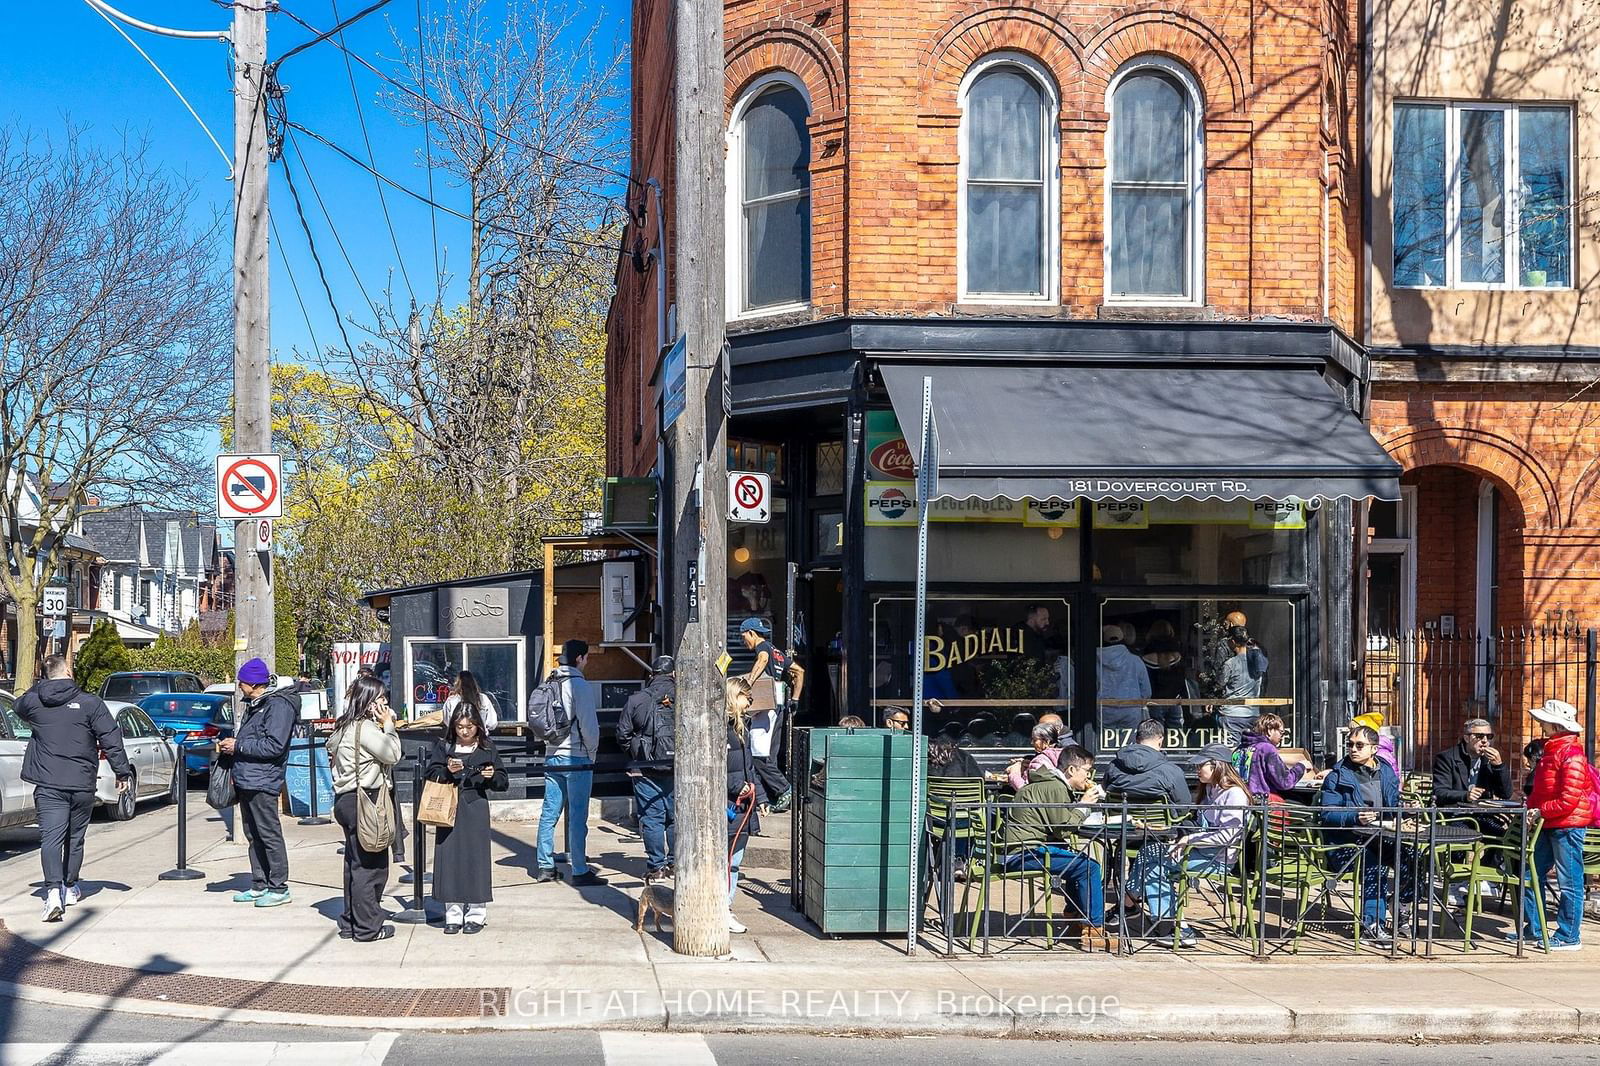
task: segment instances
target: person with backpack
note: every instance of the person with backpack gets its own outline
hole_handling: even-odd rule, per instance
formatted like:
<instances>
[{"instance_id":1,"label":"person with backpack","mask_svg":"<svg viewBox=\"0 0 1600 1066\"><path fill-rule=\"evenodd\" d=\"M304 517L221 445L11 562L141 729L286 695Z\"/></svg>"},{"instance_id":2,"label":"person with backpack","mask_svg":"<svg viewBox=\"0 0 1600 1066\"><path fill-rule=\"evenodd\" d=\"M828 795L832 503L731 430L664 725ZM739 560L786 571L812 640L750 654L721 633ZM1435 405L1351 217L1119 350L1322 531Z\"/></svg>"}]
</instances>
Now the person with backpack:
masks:
<instances>
[{"instance_id":1,"label":"person with backpack","mask_svg":"<svg viewBox=\"0 0 1600 1066\"><path fill-rule=\"evenodd\" d=\"M132 774L120 728L100 697L83 692L71 678L66 658L52 655L44 659L44 679L33 686L15 704L15 713L32 728L20 772L21 780L34 785L34 800L41 841L40 855L45 885L44 922L61 920L67 907L80 903L79 879L87 829L95 800L95 784L101 757L110 762L120 793L130 787Z\"/></svg>"},{"instance_id":2,"label":"person with backpack","mask_svg":"<svg viewBox=\"0 0 1600 1066\"><path fill-rule=\"evenodd\" d=\"M1540 725L1545 741L1526 803L1530 829L1539 831L1534 848L1534 881L1524 888L1525 940L1542 941L1544 921L1533 886L1544 886L1554 868L1559 890L1556 931L1549 941L1550 951L1579 951L1584 891L1583 851L1586 833L1600 812L1600 780L1586 758L1576 707L1561 700L1552 699L1528 712ZM1518 939L1514 932L1506 937L1513 942Z\"/></svg>"},{"instance_id":3,"label":"person with backpack","mask_svg":"<svg viewBox=\"0 0 1600 1066\"><path fill-rule=\"evenodd\" d=\"M589 867L586 859L587 821L593 777L592 769L565 771L570 766L592 766L599 744L598 691L583 675L590 648L585 641L574 639L564 642L558 668L529 695L528 723L534 738L546 746L545 766L556 771L546 773L532 880L537 883L557 880L554 864L554 833L557 820L567 811L567 839L571 885L586 887L604 885L606 880Z\"/></svg>"},{"instance_id":4,"label":"person with backpack","mask_svg":"<svg viewBox=\"0 0 1600 1066\"><path fill-rule=\"evenodd\" d=\"M750 745L753 756L758 787L765 805L773 814L788 811L792 803L792 788L779 763L778 755L781 744L783 716L787 704L788 656L771 642L771 626L764 618L752 617L741 622L741 639L745 647L754 653L754 663L744 679L754 695L758 681L770 680L772 697L769 706L765 699L752 703L750 719Z\"/></svg>"},{"instance_id":5,"label":"person with backpack","mask_svg":"<svg viewBox=\"0 0 1600 1066\"><path fill-rule=\"evenodd\" d=\"M627 700L618 722L615 736L629 759L629 773L647 859L647 881L673 876L675 827L673 760L675 737L675 663L670 655L660 655L652 662L648 683Z\"/></svg>"},{"instance_id":6,"label":"person with backpack","mask_svg":"<svg viewBox=\"0 0 1600 1066\"><path fill-rule=\"evenodd\" d=\"M1259 715L1245 732L1233 757L1233 768L1244 781L1250 794L1281 800L1284 792L1297 786L1308 787L1319 785L1326 774L1316 772L1308 759L1297 758L1293 761L1285 760L1279 749L1287 729L1280 715L1270 712Z\"/></svg>"},{"instance_id":7,"label":"person with backpack","mask_svg":"<svg viewBox=\"0 0 1600 1066\"><path fill-rule=\"evenodd\" d=\"M361 845L361 804L390 804L382 792L386 785L392 793L391 771L403 752L383 685L374 677L358 675L345 694L344 709L327 741L335 800L333 807L334 819L344 832L343 909L337 920L339 937L367 943L394 937L395 927L384 923L382 898L389 871L389 846L371 852Z\"/></svg>"}]
</instances>

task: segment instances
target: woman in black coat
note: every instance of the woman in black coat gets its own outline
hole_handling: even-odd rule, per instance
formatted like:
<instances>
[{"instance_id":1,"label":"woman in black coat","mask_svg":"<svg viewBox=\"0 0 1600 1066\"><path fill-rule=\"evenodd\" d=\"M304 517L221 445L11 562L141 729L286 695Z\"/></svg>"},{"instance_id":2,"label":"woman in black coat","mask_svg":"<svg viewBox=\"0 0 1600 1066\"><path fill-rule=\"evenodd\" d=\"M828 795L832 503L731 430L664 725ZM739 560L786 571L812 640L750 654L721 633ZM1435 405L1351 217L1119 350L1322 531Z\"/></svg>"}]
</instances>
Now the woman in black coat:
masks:
<instances>
[{"instance_id":1,"label":"woman in black coat","mask_svg":"<svg viewBox=\"0 0 1600 1066\"><path fill-rule=\"evenodd\" d=\"M759 818L755 803L757 775L750 744L748 723L751 700L750 686L741 677L726 681L725 693L728 716L728 737L727 776L729 823L729 894L728 927L730 932L741 933L748 931L733 913L739 870L750 833L759 831Z\"/></svg>"},{"instance_id":2,"label":"woman in black coat","mask_svg":"<svg viewBox=\"0 0 1600 1066\"><path fill-rule=\"evenodd\" d=\"M446 907L444 933L479 933L487 921L487 904L492 901L492 882L489 793L507 791L508 778L475 704L462 703L454 709L446 729L446 738L434 744L424 775L430 781L455 784L460 789L454 826L437 828L432 896Z\"/></svg>"}]
</instances>

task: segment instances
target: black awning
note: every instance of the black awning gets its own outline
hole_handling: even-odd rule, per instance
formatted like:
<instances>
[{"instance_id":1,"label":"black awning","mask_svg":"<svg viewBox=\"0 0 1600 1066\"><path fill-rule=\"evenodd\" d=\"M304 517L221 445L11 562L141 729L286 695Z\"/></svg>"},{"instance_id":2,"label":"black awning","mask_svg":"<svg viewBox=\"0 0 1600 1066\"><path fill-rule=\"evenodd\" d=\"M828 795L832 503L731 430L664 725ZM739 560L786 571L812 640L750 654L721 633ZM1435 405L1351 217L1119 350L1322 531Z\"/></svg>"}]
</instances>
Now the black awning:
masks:
<instances>
[{"instance_id":1,"label":"black awning","mask_svg":"<svg viewBox=\"0 0 1600 1066\"><path fill-rule=\"evenodd\" d=\"M931 377L939 465L937 498L1242 499L1399 498L1399 468L1316 370L1298 369L1143 366L1000 366L879 364L896 413L914 455L921 426L923 377Z\"/></svg>"}]
</instances>

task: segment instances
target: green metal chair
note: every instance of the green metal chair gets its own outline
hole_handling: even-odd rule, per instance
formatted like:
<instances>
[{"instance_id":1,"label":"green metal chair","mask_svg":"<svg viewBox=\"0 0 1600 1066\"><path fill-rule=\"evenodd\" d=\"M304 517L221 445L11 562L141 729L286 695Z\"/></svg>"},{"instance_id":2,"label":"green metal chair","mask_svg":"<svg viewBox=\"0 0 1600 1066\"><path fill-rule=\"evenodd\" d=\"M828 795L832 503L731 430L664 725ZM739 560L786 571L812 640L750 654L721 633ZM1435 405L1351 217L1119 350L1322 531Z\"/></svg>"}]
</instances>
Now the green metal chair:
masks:
<instances>
[{"instance_id":1,"label":"green metal chair","mask_svg":"<svg viewBox=\"0 0 1600 1066\"><path fill-rule=\"evenodd\" d=\"M927 781L926 835L933 848L929 849L925 866L927 890L934 893L942 887L943 869L939 858L947 847L959 850L964 843L969 854L973 843L984 838L986 817L985 792L982 780L967 778L929 777ZM959 812L959 821L953 816L952 811ZM964 856L959 866L964 867Z\"/></svg>"},{"instance_id":2,"label":"green metal chair","mask_svg":"<svg viewBox=\"0 0 1600 1066\"><path fill-rule=\"evenodd\" d=\"M1514 901L1508 901L1509 893L1520 890L1522 886L1522 871L1527 870L1531 881L1535 903L1540 917L1540 947L1548 952L1549 922L1543 906L1543 889L1534 864L1534 849L1543 825L1535 824L1527 832L1524 846L1519 850L1516 826L1504 838L1490 838L1480 842L1471 868L1466 874L1467 894L1464 924L1464 945L1467 950L1473 949L1473 929L1476 917L1481 909L1480 884L1487 883L1500 886L1502 909L1510 905L1514 922ZM1510 871L1503 870L1493 862L1497 857Z\"/></svg>"},{"instance_id":3,"label":"green metal chair","mask_svg":"<svg viewBox=\"0 0 1600 1066\"><path fill-rule=\"evenodd\" d=\"M1053 874L1047 869L1008 869L1005 861L1012 855L1024 854L1045 847L1045 841L1029 841L1007 844L999 843L1003 828L1002 819L997 817L994 836L995 842L986 856L981 850L973 853L968 861L958 913L969 915L968 951L975 950L981 920L989 905L991 881L1013 881L1022 883L1027 893L1027 914L1031 914L1038 907L1042 890L1046 946L1054 947L1054 909ZM968 909L975 886L976 892L975 908Z\"/></svg>"},{"instance_id":4,"label":"green metal chair","mask_svg":"<svg viewBox=\"0 0 1600 1066\"><path fill-rule=\"evenodd\" d=\"M1204 874L1186 869L1192 845L1186 845L1180 853L1174 882L1175 906L1173 921L1173 950L1181 948L1181 931L1184 924L1191 891L1207 884L1215 885L1224 920L1235 935L1251 936L1251 930L1246 927L1250 912L1246 904L1251 876L1247 860L1260 844L1260 819L1254 810L1247 813L1233 862L1218 875ZM1234 905L1237 896L1240 911L1236 919Z\"/></svg>"},{"instance_id":5,"label":"green metal chair","mask_svg":"<svg viewBox=\"0 0 1600 1066\"><path fill-rule=\"evenodd\" d=\"M1260 905L1262 896L1269 886L1277 888L1285 899L1292 893L1296 901L1295 923L1290 931L1291 950L1297 953L1304 934L1312 894L1322 895L1324 910L1342 884L1349 880L1351 886L1353 939L1355 948L1359 950L1361 929L1360 914L1364 851L1358 845L1327 843L1317 808L1273 807L1262 835L1269 849L1268 865L1265 879L1250 878L1245 908L1247 917ZM1354 858L1342 863L1335 855L1350 847L1356 847ZM1257 955L1261 952L1263 940L1258 930L1255 940Z\"/></svg>"}]
</instances>

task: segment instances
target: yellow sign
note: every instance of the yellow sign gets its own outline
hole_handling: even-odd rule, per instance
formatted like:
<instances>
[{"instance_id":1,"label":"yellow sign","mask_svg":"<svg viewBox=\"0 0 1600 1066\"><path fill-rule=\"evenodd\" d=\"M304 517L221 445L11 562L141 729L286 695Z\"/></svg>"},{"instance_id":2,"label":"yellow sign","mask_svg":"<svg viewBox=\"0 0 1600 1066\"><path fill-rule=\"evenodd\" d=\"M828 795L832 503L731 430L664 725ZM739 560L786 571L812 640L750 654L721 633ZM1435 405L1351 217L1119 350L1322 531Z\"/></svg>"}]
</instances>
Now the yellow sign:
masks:
<instances>
[{"instance_id":1,"label":"yellow sign","mask_svg":"<svg viewBox=\"0 0 1600 1066\"><path fill-rule=\"evenodd\" d=\"M719 673L726 676L728 669L732 662L731 656L724 650L719 656L716 663Z\"/></svg>"},{"instance_id":2,"label":"yellow sign","mask_svg":"<svg viewBox=\"0 0 1600 1066\"><path fill-rule=\"evenodd\" d=\"M247 650L248 644L247 639L242 637L236 637L234 644L234 650L237 652Z\"/></svg>"},{"instance_id":3,"label":"yellow sign","mask_svg":"<svg viewBox=\"0 0 1600 1066\"><path fill-rule=\"evenodd\" d=\"M1141 530L1149 528L1150 516L1146 503L1140 500L1100 500L1094 502L1092 517L1093 528L1099 530Z\"/></svg>"},{"instance_id":4,"label":"yellow sign","mask_svg":"<svg viewBox=\"0 0 1600 1066\"><path fill-rule=\"evenodd\" d=\"M1023 520L1024 525L1032 527L1077 527L1079 520L1076 500L1055 497L1047 500L1028 500Z\"/></svg>"},{"instance_id":5,"label":"yellow sign","mask_svg":"<svg viewBox=\"0 0 1600 1066\"><path fill-rule=\"evenodd\" d=\"M1020 655L1023 651L1024 628L1020 627L1010 628L994 627L973 632L948 641L936 634L928 634L925 639L925 673L932 673L951 668L980 656L1000 654Z\"/></svg>"},{"instance_id":6,"label":"yellow sign","mask_svg":"<svg viewBox=\"0 0 1600 1066\"><path fill-rule=\"evenodd\" d=\"M1279 501L1269 500L1259 500L1250 502L1249 524L1252 529L1268 530L1285 529L1306 529L1306 512L1303 503L1298 500Z\"/></svg>"}]
</instances>

